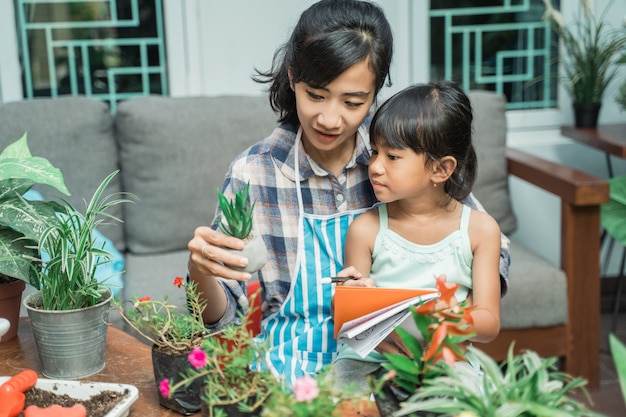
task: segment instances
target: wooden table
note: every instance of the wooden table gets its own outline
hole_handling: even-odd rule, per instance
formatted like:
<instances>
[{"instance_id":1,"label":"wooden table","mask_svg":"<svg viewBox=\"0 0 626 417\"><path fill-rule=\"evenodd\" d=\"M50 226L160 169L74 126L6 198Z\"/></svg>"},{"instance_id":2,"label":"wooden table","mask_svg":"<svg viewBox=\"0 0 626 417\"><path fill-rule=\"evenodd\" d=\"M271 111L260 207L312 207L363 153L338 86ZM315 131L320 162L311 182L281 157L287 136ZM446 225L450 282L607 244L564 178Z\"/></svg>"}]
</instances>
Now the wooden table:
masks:
<instances>
[{"instance_id":1,"label":"wooden table","mask_svg":"<svg viewBox=\"0 0 626 417\"><path fill-rule=\"evenodd\" d=\"M572 126L561 126L561 133L565 136L605 152L622 158L626 158L626 124L615 124L611 125L602 125L595 128L579 128Z\"/></svg>"},{"instance_id":2,"label":"wooden table","mask_svg":"<svg viewBox=\"0 0 626 417\"><path fill-rule=\"evenodd\" d=\"M606 153L608 173L609 178L613 176L613 171L610 159L610 155L626 159L626 123L621 124L601 125L596 128L578 128L574 126L561 126L561 134L576 141L595 148Z\"/></svg>"},{"instance_id":3,"label":"wooden table","mask_svg":"<svg viewBox=\"0 0 626 417\"><path fill-rule=\"evenodd\" d=\"M180 417L181 415L159 405L152 367L151 350L149 346L141 342L134 337L110 325L107 335L107 342L105 354L105 369L99 373L88 377L83 381L105 382L129 384L137 387L140 396L130 408L130 416L153 417ZM29 321L25 318L21 318L17 338L0 344L0 376L12 376L25 369L33 369L41 376L41 371ZM379 415L374 403L366 402L358 410L346 408L341 412L341 416L375 417Z\"/></svg>"}]
</instances>

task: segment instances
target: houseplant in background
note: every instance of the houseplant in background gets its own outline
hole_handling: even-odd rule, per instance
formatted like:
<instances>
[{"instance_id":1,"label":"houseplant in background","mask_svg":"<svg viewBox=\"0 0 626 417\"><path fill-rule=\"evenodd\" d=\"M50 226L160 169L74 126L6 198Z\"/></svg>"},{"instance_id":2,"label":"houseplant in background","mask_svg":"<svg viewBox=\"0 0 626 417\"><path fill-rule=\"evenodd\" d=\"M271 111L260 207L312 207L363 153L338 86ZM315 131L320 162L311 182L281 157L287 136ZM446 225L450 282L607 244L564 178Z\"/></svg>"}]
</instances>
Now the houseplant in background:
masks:
<instances>
[{"instance_id":1,"label":"houseplant in background","mask_svg":"<svg viewBox=\"0 0 626 417\"><path fill-rule=\"evenodd\" d=\"M95 275L99 266L107 264L111 259L111 253L101 247L94 235L95 228L107 220L120 221L107 210L116 205L133 201L128 193L104 194L105 189L118 171L108 175L100 184L82 213L65 200L65 213L59 216L59 222L50 224L43 232L36 248L38 253L46 253L49 259L31 258L36 263L33 267L38 274L40 290L25 297L24 304L28 313L38 354L44 375L51 378L82 378L98 372L104 367L104 355L107 327L106 319L113 293L110 288L101 285Z\"/></svg>"},{"instance_id":2,"label":"houseplant in background","mask_svg":"<svg viewBox=\"0 0 626 417\"><path fill-rule=\"evenodd\" d=\"M559 36L560 44L560 59L563 75L559 77L562 84L570 96L574 107L575 121L577 127L596 127L598 114L608 86L616 75L619 59L623 53L623 49L626 44L626 31L612 28L607 24L605 19L613 1L609 1L602 14L598 19L592 12L589 0L580 0L582 11L575 22L566 24L560 12L553 7L550 0L543 0L546 7L544 17L550 24L554 32Z\"/></svg>"},{"instance_id":3,"label":"houseplant in background","mask_svg":"<svg viewBox=\"0 0 626 417\"><path fill-rule=\"evenodd\" d=\"M237 252L243 256L248 258L249 264L244 268L232 266L235 269L251 273L258 271L266 262L267 258L267 249L260 234L253 230L253 213L255 202L250 202L248 196L250 184L248 182L245 187L235 193L234 199L229 200L217 189L219 204L222 212L223 220L219 225L219 229L226 234L240 239L244 241L245 246L243 250ZM234 253L234 250L226 248L226 249Z\"/></svg>"},{"instance_id":4,"label":"houseplant in background","mask_svg":"<svg viewBox=\"0 0 626 417\"><path fill-rule=\"evenodd\" d=\"M167 296L162 300L154 300L149 296L135 297L130 308L124 310L124 305L119 300L114 301L117 310L125 322L129 325L141 336L152 344L152 359L156 389L163 379L168 379L175 383L181 380L180 374L188 370L190 366L188 356L194 348L201 348L204 338L209 336L201 316L207 304L197 292L197 285L192 282L186 283L182 277L177 277L173 280L175 286L184 290L189 312L179 310L176 305L170 304ZM165 407L184 415L194 414L200 410L202 381L198 379L182 389L176 391L170 396L163 396L159 391L159 403Z\"/></svg>"},{"instance_id":5,"label":"houseplant in background","mask_svg":"<svg viewBox=\"0 0 626 417\"><path fill-rule=\"evenodd\" d=\"M0 155L0 317L6 317L11 323L11 329L3 340L7 341L15 337L18 329L21 295L27 283L38 289L39 285L37 265L31 260L38 255L36 247L42 234L48 225L58 224L57 212L63 212L64 208L55 202L49 201L29 201L23 197L35 184L51 186L65 195L69 195L61 171L44 158L32 156L27 141L26 132L21 138L7 146Z\"/></svg>"}]
</instances>

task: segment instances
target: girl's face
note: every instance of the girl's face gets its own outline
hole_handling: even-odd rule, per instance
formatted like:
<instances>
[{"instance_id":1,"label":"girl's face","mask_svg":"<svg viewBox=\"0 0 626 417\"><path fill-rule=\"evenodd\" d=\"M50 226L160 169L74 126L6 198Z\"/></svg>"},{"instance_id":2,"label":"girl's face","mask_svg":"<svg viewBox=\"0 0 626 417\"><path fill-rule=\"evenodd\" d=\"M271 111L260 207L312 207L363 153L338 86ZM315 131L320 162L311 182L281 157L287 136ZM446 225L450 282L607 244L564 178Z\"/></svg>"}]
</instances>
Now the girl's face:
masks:
<instances>
[{"instance_id":1,"label":"girl's face","mask_svg":"<svg viewBox=\"0 0 626 417\"><path fill-rule=\"evenodd\" d=\"M372 146L372 153L368 169L370 181L373 187L376 196L379 201L387 203L399 200L403 200L422 195L426 191L430 191L433 187L433 180L435 174L426 164L426 154L420 154L408 148L404 149L395 149L381 145Z\"/></svg>"},{"instance_id":2,"label":"girl's face","mask_svg":"<svg viewBox=\"0 0 626 417\"><path fill-rule=\"evenodd\" d=\"M292 87L295 91L297 112L303 131L302 138L308 153L314 158L323 154L323 158L342 157L344 150L351 152L355 144L355 133L370 109L375 96L375 75L369 66L368 59L352 66L333 81L323 88L314 88L303 82L295 83Z\"/></svg>"}]
</instances>

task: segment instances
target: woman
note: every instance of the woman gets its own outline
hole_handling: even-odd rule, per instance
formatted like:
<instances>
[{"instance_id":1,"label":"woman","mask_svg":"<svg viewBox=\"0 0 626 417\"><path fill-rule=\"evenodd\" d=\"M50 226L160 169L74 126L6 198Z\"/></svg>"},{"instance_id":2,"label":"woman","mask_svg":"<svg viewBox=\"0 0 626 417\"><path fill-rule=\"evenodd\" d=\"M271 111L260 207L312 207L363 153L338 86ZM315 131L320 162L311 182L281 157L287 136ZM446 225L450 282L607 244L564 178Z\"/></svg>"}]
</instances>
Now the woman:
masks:
<instances>
[{"instance_id":1,"label":"woman","mask_svg":"<svg viewBox=\"0 0 626 417\"><path fill-rule=\"evenodd\" d=\"M354 0L321 0L303 12L287 43L277 51L270 71L258 73L255 80L269 84L271 107L280 114L279 125L270 136L244 151L231 165L222 189L227 198L250 182L249 198L255 202L254 229L262 234L269 252L268 262L257 275L262 284L264 318L260 337L268 342L267 363L276 375L292 382L300 375L315 373L333 360L337 350L330 310L332 286L321 283L321 278L335 275L342 269L343 243L348 226L355 217L373 206L376 199L369 182L367 170L370 154L367 127L371 118L370 109L389 74L393 41L390 26L381 8L371 2ZM189 277L197 283L208 303L203 318L216 330L236 320L238 311L247 309L245 283L251 274L235 271L228 266L245 266L248 261L221 248L242 249L243 241L219 233L216 229L222 217L219 209L211 227L198 227L190 243Z\"/></svg>"}]
</instances>

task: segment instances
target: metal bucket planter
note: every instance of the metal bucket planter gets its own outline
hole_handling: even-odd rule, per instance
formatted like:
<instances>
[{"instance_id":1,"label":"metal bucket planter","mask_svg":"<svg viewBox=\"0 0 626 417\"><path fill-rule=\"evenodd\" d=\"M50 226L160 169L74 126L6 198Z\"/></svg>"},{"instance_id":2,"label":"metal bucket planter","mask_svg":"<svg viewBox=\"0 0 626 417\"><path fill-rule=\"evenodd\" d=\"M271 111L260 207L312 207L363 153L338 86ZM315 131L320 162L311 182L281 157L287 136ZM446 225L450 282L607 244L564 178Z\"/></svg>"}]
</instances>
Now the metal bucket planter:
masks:
<instances>
[{"instance_id":1,"label":"metal bucket planter","mask_svg":"<svg viewBox=\"0 0 626 417\"><path fill-rule=\"evenodd\" d=\"M40 361L42 374L48 378L65 379L80 379L100 372L105 366L105 350L107 330L108 313L113 295L109 289L103 289L106 291L99 304L93 306L80 309L61 311L48 311L35 307L41 305L41 293L37 292L27 296L24 301L32 328L35 344Z\"/></svg>"}]
</instances>

